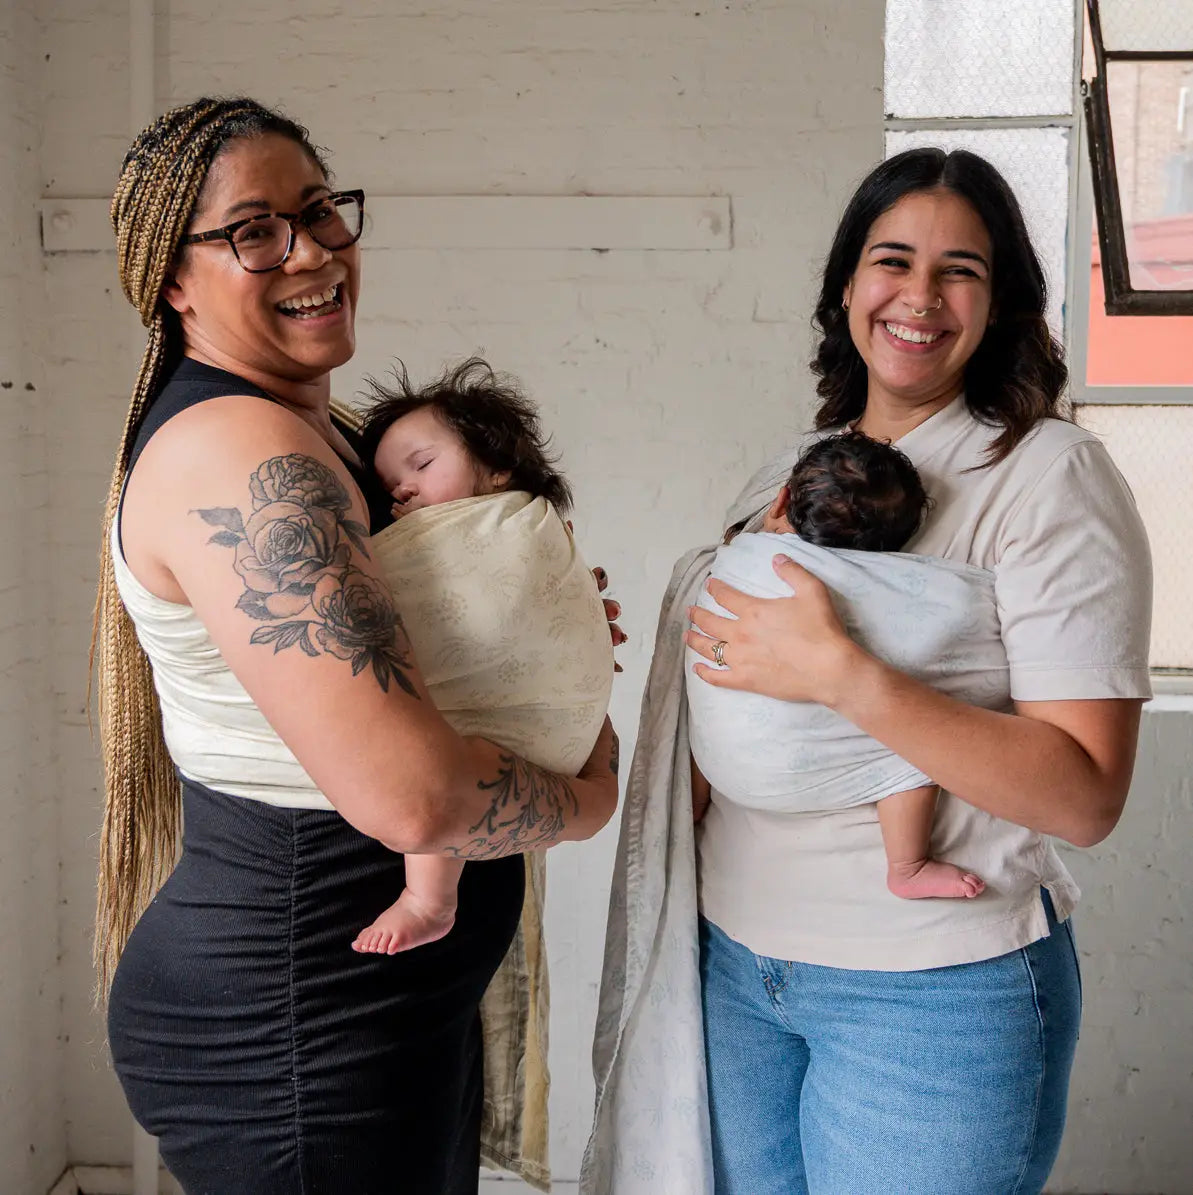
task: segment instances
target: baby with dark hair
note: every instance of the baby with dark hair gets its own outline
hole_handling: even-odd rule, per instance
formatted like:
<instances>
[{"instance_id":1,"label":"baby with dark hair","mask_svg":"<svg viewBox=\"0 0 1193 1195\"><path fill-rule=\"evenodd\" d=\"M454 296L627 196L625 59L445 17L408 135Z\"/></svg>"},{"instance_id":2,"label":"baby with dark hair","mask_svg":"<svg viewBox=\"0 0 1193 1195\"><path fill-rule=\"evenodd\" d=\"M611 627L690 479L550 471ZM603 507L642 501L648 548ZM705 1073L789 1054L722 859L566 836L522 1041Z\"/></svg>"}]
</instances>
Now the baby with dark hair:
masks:
<instances>
[{"instance_id":1,"label":"baby with dark hair","mask_svg":"<svg viewBox=\"0 0 1193 1195\"><path fill-rule=\"evenodd\" d=\"M891 445L851 431L820 439L803 452L763 518L761 532L798 536L803 542L824 548L885 553L899 552L918 531L931 504L912 461ZM930 840L939 788L932 784L884 794L875 802L888 864L887 886L894 895L906 898L976 898L985 888L984 882L974 873L930 857ZM710 788L693 758L694 799L699 815L709 798Z\"/></svg>"},{"instance_id":2,"label":"baby with dark hair","mask_svg":"<svg viewBox=\"0 0 1193 1195\"><path fill-rule=\"evenodd\" d=\"M891 552L900 550L920 528L930 503L913 463L899 449L855 431L821 438L801 455L763 523L766 530L796 533L807 542L833 548Z\"/></svg>"},{"instance_id":3,"label":"baby with dark hair","mask_svg":"<svg viewBox=\"0 0 1193 1195\"><path fill-rule=\"evenodd\" d=\"M391 589L431 700L460 734L483 736L552 771L574 776L593 748L607 709L614 667L609 630L595 581L576 549L565 515L572 504L570 486L556 467L534 407L512 380L497 374L483 360L472 357L427 386L415 389L401 366L393 388L370 382L376 400L361 426L361 453L394 498L395 523L371 538L370 551ZM445 857L407 854L405 890L352 944L357 951L391 954L442 938L454 924L462 863Z\"/></svg>"},{"instance_id":4,"label":"baby with dark hair","mask_svg":"<svg viewBox=\"0 0 1193 1195\"><path fill-rule=\"evenodd\" d=\"M507 490L523 491L545 499L563 516L573 502L569 484L554 467L535 407L509 379L499 377L484 360L474 356L452 369L439 379L421 388L412 387L404 367L399 364L392 389L370 380L375 401L361 426L362 451L387 489L395 496L395 517L435 504Z\"/></svg>"}]
</instances>

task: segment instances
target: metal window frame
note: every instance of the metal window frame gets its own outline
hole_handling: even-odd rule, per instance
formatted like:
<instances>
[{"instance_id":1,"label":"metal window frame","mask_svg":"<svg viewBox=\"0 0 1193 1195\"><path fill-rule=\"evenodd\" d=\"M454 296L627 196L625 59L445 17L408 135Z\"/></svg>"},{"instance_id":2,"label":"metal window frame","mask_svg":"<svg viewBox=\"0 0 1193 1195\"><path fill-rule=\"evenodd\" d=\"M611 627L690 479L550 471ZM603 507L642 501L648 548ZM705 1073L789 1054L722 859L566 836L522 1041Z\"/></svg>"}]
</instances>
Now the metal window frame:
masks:
<instances>
[{"instance_id":1,"label":"metal window frame","mask_svg":"<svg viewBox=\"0 0 1193 1195\"><path fill-rule=\"evenodd\" d=\"M1100 0L1086 0L1090 37L1093 47L1095 74L1088 80L1082 79L1081 88L1097 218L1107 315L1193 315L1193 290L1138 290L1131 285L1114 146L1113 127L1107 88L1107 63L1115 61L1193 61L1193 47L1187 50L1150 51L1106 49L1102 38Z\"/></svg>"},{"instance_id":2,"label":"metal window frame","mask_svg":"<svg viewBox=\"0 0 1193 1195\"><path fill-rule=\"evenodd\" d=\"M1072 177L1073 204L1071 208L1065 319L1066 350L1070 372L1069 388L1070 400L1073 405L1149 406L1154 405L1193 405L1193 385L1150 385L1138 383L1111 385L1091 385L1087 380L1091 288L1078 282L1089 278L1092 266L1091 239L1095 201L1087 133L1079 123L1074 130L1075 168Z\"/></svg>"}]
</instances>

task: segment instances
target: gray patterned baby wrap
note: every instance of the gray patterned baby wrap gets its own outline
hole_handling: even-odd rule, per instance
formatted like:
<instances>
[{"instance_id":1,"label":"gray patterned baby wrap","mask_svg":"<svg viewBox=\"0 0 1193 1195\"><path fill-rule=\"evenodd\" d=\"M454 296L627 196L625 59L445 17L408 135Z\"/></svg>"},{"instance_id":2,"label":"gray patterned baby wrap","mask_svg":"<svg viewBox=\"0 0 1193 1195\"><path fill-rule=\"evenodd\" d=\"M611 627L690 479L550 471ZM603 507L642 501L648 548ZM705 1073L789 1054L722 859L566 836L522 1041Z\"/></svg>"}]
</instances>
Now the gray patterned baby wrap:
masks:
<instances>
[{"instance_id":1,"label":"gray patterned baby wrap","mask_svg":"<svg viewBox=\"0 0 1193 1195\"><path fill-rule=\"evenodd\" d=\"M790 588L773 572L773 556L785 553L829 586L835 606L852 638L877 658L951 696L985 708L1006 709L1009 703L1008 663L1000 632L992 572L932 557L824 548L805 542L794 534L742 533L717 550L711 575L744 592L769 599L790 596ZM692 755L715 791L738 805L779 813L813 812L871 803L891 794L932 783L931 779L830 709L817 704L784 702L755 694L719 688L701 681L690 668L701 657L687 648L687 691ZM727 614L702 587L698 601L704 608Z\"/></svg>"}]
</instances>

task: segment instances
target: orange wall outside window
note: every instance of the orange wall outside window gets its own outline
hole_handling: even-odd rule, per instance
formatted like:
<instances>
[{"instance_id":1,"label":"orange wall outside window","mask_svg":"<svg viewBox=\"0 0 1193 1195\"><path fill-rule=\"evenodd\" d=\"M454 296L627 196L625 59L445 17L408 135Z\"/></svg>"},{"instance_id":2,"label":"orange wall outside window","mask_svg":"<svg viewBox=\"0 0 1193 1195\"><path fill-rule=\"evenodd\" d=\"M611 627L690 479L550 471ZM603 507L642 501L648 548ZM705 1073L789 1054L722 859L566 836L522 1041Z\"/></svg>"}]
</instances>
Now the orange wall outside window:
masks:
<instances>
[{"instance_id":1,"label":"orange wall outside window","mask_svg":"<svg viewBox=\"0 0 1193 1195\"><path fill-rule=\"evenodd\" d=\"M1093 244L1090 286L1090 314L1086 376L1087 385L1193 385L1193 316L1106 316L1099 247L1095 233ZM1193 237L1193 215L1154 222L1164 226L1162 238L1149 237L1148 256L1154 260L1189 260L1188 243Z\"/></svg>"}]
</instances>

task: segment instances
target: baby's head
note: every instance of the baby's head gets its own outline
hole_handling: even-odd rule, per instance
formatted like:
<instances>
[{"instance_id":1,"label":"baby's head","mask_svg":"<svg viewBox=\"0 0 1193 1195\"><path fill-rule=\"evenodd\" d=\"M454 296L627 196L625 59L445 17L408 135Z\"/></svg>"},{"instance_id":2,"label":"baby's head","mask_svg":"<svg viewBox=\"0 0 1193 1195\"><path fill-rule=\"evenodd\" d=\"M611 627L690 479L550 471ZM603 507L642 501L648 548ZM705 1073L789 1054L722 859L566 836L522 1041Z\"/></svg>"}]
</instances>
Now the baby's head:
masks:
<instances>
[{"instance_id":1,"label":"baby's head","mask_svg":"<svg viewBox=\"0 0 1193 1195\"><path fill-rule=\"evenodd\" d=\"M570 485L554 467L535 409L508 379L496 375L485 361L472 357L424 388L414 389L401 362L395 370L396 386L389 389L370 379L368 383L377 401L368 411L361 429L362 452L394 499L396 515L452 501L507 490L523 491L548 500L563 516L571 505Z\"/></svg>"},{"instance_id":2,"label":"baby's head","mask_svg":"<svg viewBox=\"0 0 1193 1195\"><path fill-rule=\"evenodd\" d=\"M909 459L894 446L853 431L818 440L798 459L786 484L781 488L764 521L765 530L795 532L805 541L827 547L877 551L898 551L919 530L930 503L917 472Z\"/></svg>"}]
</instances>

